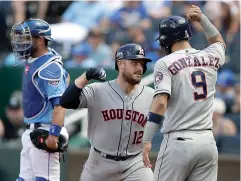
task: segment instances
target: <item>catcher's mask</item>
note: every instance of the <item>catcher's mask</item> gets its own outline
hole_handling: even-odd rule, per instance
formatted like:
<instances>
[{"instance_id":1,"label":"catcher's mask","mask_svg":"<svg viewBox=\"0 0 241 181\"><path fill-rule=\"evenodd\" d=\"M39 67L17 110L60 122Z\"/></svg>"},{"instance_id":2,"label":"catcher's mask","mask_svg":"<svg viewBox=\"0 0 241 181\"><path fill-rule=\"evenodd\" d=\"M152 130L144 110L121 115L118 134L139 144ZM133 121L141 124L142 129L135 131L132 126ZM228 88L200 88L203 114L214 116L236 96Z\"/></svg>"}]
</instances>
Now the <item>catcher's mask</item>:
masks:
<instances>
[{"instance_id":1,"label":"catcher's mask","mask_svg":"<svg viewBox=\"0 0 241 181\"><path fill-rule=\"evenodd\" d=\"M50 41L54 41L52 37L51 36L51 30L50 26L46 21L39 19L33 19L31 18L21 23L13 25L12 29L11 30L11 40L12 48L16 58L16 62L17 64L27 60L30 57L32 48L32 37L43 37L45 40Z\"/></svg>"},{"instance_id":2,"label":"catcher's mask","mask_svg":"<svg viewBox=\"0 0 241 181\"><path fill-rule=\"evenodd\" d=\"M29 26L28 27L27 23L22 23L13 25L11 31L11 39L12 49L15 56L16 62L15 60L15 65L19 64L25 61L29 58L31 54L32 42L32 38Z\"/></svg>"}]
</instances>

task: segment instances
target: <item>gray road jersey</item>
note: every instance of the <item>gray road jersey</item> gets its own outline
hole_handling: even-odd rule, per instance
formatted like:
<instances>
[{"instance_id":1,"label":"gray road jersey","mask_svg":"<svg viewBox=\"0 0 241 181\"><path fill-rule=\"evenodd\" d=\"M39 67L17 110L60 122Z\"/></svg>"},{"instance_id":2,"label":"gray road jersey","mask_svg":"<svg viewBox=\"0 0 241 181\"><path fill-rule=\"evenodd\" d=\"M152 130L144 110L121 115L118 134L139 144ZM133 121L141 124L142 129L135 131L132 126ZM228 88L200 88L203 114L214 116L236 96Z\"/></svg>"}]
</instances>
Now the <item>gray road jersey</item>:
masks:
<instances>
[{"instance_id":1,"label":"gray road jersey","mask_svg":"<svg viewBox=\"0 0 241 181\"><path fill-rule=\"evenodd\" d=\"M221 43L215 43L203 50L188 49L177 51L157 61L154 70L155 82L154 80L155 88L155 95L161 93L166 93L170 94L170 98L168 102L167 110L165 114L165 118L161 132L165 133L177 130L186 130L184 129L197 130L208 129L212 128L212 113L213 101L217 76L217 70L225 63L225 51Z\"/></svg>"},{"instance_id":2,"label":"gray road jersey","mask_svg":"<svg viewBox=\"0 0 241 181\"><path fill-rule=\"evenodd\" d=\"M102 83L95 83L87 85L83 90L80 99L80 107L84 108L88 108L88 137L90 141L92 146L101 151L107 154L114 155L130 155L138 153L142 151L142 140L144 128L147 120L147 115L149 111L154 91L152 88L140 85L137 86L137 87L129 96L124 93L116 82L116 79L108 82Z\"/></svg>"}]
</instances>

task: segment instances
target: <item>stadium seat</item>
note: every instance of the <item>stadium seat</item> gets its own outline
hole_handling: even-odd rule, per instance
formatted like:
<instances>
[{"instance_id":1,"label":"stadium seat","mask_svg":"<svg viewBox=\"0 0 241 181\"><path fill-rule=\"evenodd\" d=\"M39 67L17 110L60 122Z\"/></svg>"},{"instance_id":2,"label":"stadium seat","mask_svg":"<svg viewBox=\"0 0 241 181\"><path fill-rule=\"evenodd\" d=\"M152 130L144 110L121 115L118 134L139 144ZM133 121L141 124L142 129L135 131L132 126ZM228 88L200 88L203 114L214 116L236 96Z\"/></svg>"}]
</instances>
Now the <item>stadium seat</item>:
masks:
<instances>
[{"instance_id":1,"label":"stadium seat","mask_svg":"<svg viewBox=\"0 0 241 181\"><path fill-rule=\"evenodd\" d=\"M239 135L237 136L221 136L216 139L217 141L217 145L219 153L237 154L240 154L240 137Z\"/></svg>"},{"instance_id":2,"label":"stadium seat","mask_svg":"<svg viewBox=\"0 0 241 181\"><path fill-rule=\"evenodd\" d=\"M239 113L237 114L232 113L230 114L225 114L225 118L226 117L232 120L233 120L234 124L235 123L238 133L240 133L240 114Z\"/></svg>"}]
</instances>

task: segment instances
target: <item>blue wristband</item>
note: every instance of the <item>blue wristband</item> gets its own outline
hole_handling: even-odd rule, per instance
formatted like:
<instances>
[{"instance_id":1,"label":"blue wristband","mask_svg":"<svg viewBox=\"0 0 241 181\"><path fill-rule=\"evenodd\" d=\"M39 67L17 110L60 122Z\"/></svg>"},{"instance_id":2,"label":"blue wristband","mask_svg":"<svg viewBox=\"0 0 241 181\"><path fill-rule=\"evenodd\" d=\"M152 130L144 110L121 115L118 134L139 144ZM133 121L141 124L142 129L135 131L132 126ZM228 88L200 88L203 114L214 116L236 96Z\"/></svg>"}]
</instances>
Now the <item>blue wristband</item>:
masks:
<instances>
[{"instance_id":1,"label":"blue wristband","mask_svg":"<svg viewBox=\"0 0 241 181\"><path fill-rule=\"evenodd\" d=\"M165 117L161 115L150 112L149 113L149 117L148 121L158 124L162 124Z\"/></svg>"},{"instance_id":2,"label":"blue wristband","mask_svg":"<svg viewBox=\"0 0 241 181\"><path fill-rule=\"evenodd\" d=\"M59 137L60 135L60 134L62 127L61 126L52 124L50 128L49 135L53 135Z\"/></svg>"}]
</instances>

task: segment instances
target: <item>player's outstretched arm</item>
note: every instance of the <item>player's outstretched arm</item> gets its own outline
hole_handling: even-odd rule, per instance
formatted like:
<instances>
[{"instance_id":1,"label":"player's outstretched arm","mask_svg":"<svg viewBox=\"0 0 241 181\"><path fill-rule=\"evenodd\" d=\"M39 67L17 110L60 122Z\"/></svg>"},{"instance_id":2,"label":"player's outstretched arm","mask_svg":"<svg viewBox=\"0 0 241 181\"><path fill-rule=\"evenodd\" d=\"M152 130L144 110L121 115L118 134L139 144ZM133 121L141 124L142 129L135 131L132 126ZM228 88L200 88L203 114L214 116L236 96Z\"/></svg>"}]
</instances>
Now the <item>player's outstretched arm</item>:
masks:
<instances>
[{"instance_id":1,"label":"player's outstretched arm","mask_svg":"<svg viewBox=\"0 0 241 181\"><path fill-rule=\"evenodd\" d=\"M224 49L226 49L226 45L221 35L217 29L216 28L202 12L198 6L192 5L190 9L188 11L187 15L187 19L193 22L195 21L200 23L203 28L204 32L209 43L210 44L216 43L219 42L223 45Z\"/></svg>"},{"instance_id":2,"label":"player's outstretched arm","mask_svg":"<svg viewBox=\"0 0 241 181\"><path fill-rule=\"evenodd\" d=\"M162 125L164 118L164 114L166 111L169 94L165 93L159 93L161 94L156 94L153 99L150 111L149 116L145 129L143 139L144 146L143 149L143 161L145 166L151 168L152 166L149 159L149 153L151 150L151 142L153 137L156 132Z\"/></svg>"},{"instance_id":3,"label":"player's outstretched arm","mask_svg":"<svg viewBox=\"0 0 241 181\"><path fill-rule=\"evenodd\" d=\"M79 97L80 97L82 90L88 83L91 80L96 80L104 82L106 78L106 74L103 68L91 68L88 70L75 80L73 84L69 85L68 87L65 91L60 100L60 105L65 108L70 109L76 109L79 107L80 103Z\"/></svg>"}]
</instances>

